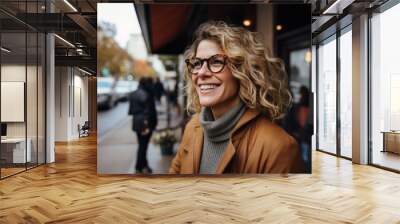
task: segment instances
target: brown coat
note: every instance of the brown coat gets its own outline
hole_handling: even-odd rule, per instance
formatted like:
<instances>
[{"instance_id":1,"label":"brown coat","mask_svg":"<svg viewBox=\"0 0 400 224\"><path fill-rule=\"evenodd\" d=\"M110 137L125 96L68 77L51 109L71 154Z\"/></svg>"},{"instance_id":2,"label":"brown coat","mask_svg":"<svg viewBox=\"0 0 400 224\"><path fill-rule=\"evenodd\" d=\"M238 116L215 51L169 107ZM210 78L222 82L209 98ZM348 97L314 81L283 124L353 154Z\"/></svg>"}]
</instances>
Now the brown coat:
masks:
<instances>
[{"instance_id":1,"label":"brown coat","mask_svg":"<svg viewBox=\"0 0 400 224\"><path fill-rule=\"evenodd\" d=\"M300 173L304 172L304 165L296 141L282 129L255 110L251 109L247 109L245 113L239 120L232 133L233 133L227 148L217 166L216 174L229 173L241 174L260 173ZM203 143L203 130L199 121L199 116L197 113L187 125L177 154L173 160L169 172L172 174L199 174L199 170Z\"/></svg>"}]
</instances>

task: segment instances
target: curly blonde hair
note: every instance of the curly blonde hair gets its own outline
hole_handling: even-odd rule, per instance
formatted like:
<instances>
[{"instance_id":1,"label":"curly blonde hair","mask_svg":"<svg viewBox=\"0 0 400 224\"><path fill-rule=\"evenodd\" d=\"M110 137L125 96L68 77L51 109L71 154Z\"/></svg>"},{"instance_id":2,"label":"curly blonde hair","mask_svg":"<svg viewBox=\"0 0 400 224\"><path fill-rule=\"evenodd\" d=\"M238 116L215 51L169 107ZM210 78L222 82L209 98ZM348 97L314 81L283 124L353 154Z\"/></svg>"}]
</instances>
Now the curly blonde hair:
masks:
<instances>
[{"instance_id":1,"label":"curly blonde hair","mask_svg":"<svg viewBox=\"0 0 400 224\"><path fill-rule=\"evenodd\" d=\"M287 86L287 77L283 63L280 59L274 58L270 58L266 55L265 48L258 33L251 32L241 27L231 26L222 21L210 21L199 26L195 33L193 44L185 51L184 56L186 60L195 57L198 45L203 40L208 40L215 41L221 48L229 58L227 65L230 69L234 77L239 80L239 95L241 100L250 108L256 109L270 117L273 120L282 118L290 105L292 98ZM188 96L187 109L190 112L198 113L201 109L198 96L194 85L191 80L191 74L185 68L185 77L187 81L186 91Z\"/></svg>"}]
</instances>

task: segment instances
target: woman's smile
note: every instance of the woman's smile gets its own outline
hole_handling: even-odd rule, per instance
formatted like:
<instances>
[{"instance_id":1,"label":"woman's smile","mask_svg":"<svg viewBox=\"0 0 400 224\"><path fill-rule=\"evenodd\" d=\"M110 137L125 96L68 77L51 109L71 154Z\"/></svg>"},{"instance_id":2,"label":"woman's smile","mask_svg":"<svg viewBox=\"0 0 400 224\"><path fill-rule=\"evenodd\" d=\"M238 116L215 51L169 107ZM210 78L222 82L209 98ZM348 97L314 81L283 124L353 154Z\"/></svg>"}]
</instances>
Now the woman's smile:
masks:
<instances>
[{"instance_id":1,"label":"woman's smile","mask_svg":"<svg viewBox=\"0 0 400 224\"><path fill-rule=\"evenodd\" d=\"M198 85L199 93L200 94L212 94L219 90L220 84L215 84L209 83L211 84L200 84Z\"/></svg>"}]
</instances>

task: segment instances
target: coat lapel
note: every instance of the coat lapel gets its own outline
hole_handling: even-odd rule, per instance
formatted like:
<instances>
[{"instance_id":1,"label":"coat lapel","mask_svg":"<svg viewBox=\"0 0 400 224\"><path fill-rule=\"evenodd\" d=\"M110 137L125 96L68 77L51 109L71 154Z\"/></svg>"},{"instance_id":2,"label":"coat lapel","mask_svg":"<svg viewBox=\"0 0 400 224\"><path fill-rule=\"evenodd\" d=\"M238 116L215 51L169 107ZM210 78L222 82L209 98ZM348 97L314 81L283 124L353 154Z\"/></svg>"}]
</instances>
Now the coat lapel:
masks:
<instances>
[{"instance_id":1,"label":"coat lapel","mask_svg":"<svg viewBox=\"0 0 400 224\"><path fill-rule=\"evenodd\" d=\"M236 150L231 140L230 140L226 150L225 151L217 166L216 173L214 174L222 174L229 163L233 157L236 151Z\"/></svg>"},{"instance_id":2,"label":"coat lapel","mask_svg":"<svg viewBox=\"0 0 400 224\"><path fill-rule=\"evenodd\" d=\"M203 131L199 124L198 126L195 126L194 133L194 140L193 145L194 143L193 152L193 174L198 174L199 172L201 158L201 154L203 145Z\"/></svg>"},{"instance_id":3,"label":"coat lapel","mask_svg":"<svg viewBox=\"0 0 400 224\"><path fill-rule=\"evenodd\" d=\"M235 132L240 128L256 117L260 114L258 111L251 109L247 109L234 128L232 132L232 136L228 144L227 148L222 157L217 167L216 174L222 174L232 159L235 154L237 149L235 147L232 143L236 136L237 136Z\"/></svg>"}]
</instances>

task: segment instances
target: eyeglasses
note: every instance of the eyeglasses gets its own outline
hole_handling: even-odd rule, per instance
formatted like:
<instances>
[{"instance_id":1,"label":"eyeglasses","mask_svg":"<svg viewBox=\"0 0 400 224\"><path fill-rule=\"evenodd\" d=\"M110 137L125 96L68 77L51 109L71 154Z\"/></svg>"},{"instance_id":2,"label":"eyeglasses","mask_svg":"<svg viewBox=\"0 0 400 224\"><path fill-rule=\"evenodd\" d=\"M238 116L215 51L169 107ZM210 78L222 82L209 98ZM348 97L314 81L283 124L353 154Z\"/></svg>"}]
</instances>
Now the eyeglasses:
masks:
<instances>
[{"instance_id":1,"label":"eyeglasses","mask_svg":"<svg viewBox=\"0 0 400 224\"><path fill-rule=\"evenodd\" d=\"M189 73L194 74L192 75L197 75L199 71L200 71L202 67L204 62L207 62L207 67L210 72L215 73L221 72L224 68L226 64L226 61L228 57L225 55L219 54L217 54L205 59L196 58L188 59L185 60Z\"/></svg>"}]
</instances>

